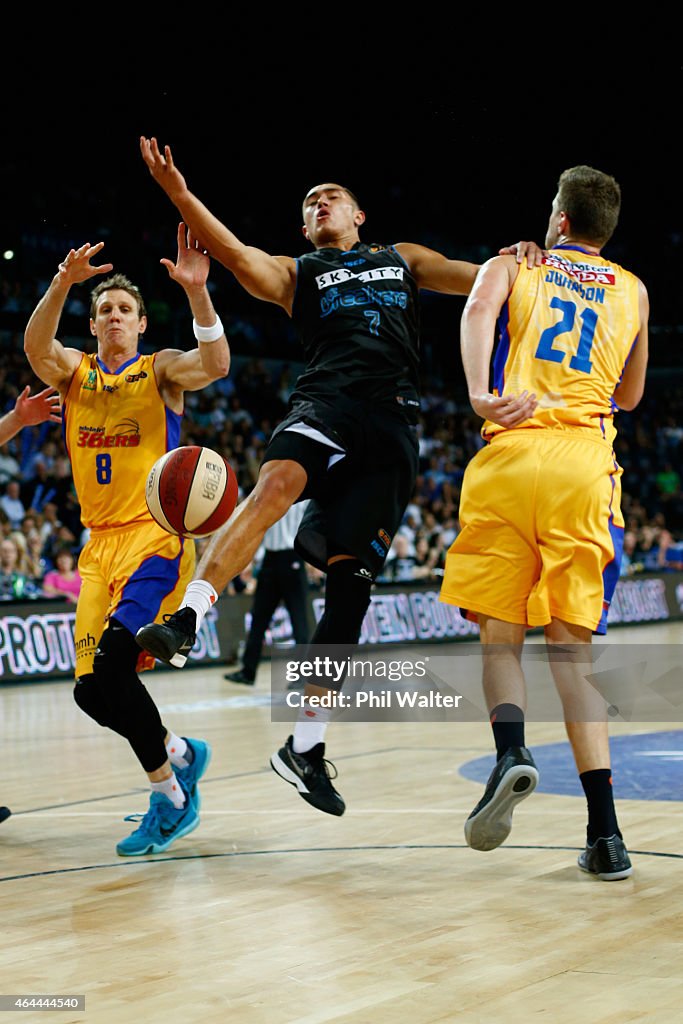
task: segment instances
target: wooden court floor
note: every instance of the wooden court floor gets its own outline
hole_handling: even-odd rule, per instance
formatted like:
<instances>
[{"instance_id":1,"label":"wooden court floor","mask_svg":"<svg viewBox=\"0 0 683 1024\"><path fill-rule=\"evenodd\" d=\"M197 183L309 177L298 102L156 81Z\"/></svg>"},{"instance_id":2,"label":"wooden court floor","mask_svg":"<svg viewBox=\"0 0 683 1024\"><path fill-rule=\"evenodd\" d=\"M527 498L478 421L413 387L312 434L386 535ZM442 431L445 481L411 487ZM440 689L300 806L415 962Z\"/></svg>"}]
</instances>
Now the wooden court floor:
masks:
<instances>
[{"instance_id":1,"label":"wooden court floor","mask_svg":"<svg viewBox=\"0 0 683 1024\"><path fill-rule=\"evenodd\" d=\"M0 828L0 895L2 908L0 994L85 994L86 1012L23 1011L3 1020L158 1024L328 1024L487 1024L547 1021L556 1024L662 1024L681 1019L683 1000L683 785L676 800L628 799L617 804L635 870L631 879L605 884L579 871L575 861L586 833L583 798L537 792L517 809L509 843L490 853L473 852L464 843L462 826L483 788L460 775L459 766L492 751L485 723L408 722L333 724L328 733L328 756L336 763L348 813L337 819L312 809L268 767L269 755L287 738L287 725L270 722L269 668L265 662L254 690L224 682L222 669L156 672L146 678L167 724L180 734L207 738L214 756L202 786L202 824L160 856L129 859L116 857L115 843L134 828L124 817L147 808L146 782L123 740L91 723L72 702L70 685L61 681L0 689L2 782L0 798L14 813ZM669 626L612 632L618 643L683 643L683 630ZM557 723L529 724L530 749L565 740L563 726ZM677 729L674 723L614 723L612 736Z\"/></svg>"}]
</instances>

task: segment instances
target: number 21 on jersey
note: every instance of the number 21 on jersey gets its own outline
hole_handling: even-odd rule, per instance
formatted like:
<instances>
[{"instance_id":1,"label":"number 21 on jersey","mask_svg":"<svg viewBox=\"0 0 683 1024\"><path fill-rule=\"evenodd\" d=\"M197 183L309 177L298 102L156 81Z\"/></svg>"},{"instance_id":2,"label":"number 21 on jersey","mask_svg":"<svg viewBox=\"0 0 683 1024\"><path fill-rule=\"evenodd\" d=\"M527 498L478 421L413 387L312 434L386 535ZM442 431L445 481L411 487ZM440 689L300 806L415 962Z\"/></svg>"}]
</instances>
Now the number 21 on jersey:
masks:
<instances>
[{"instance_id":1,"label":"number 21 on jersey","mask_svg":"<svg viewBox=\"0 0 683 1024\"><path fill-rule=\"evenodd\" d=\"M535 356L537 358L558 363L562 363L568 353L564 349L554 347L554 342L562 335L573 331L576 318L577 308L575 303L555 297L550 301L550 307L561 311L562 317L557 323L545 329L541 335ZM570 359L570 368L583 373L590 373L592 368L590 356L599 316L591 309L585 308L578 316L582 323L577 349Z\"/></svg>"}]
</instances>

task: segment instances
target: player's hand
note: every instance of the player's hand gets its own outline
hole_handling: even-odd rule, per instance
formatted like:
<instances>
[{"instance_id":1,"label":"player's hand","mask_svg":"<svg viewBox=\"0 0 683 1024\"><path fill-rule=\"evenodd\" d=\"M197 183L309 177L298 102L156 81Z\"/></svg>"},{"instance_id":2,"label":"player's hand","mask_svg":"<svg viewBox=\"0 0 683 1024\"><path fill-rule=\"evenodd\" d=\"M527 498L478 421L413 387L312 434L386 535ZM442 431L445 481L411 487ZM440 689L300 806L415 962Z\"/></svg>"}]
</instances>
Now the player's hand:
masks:
<instances>
[{"instance_id":1,"label":"player's hand","mask_svg":"<svg viewBox=\"0 0 683 1024\"><path fill-rule=\"evenodd\" d=\"M178 243L177 263L165 258L160 261L166 268L171 278L178 283L187 291L204 288L208 277L210 266L210 258L206 250L199 241L195 238L182 221L178 227L177 239Z\"/></svg>"},{"instance_id":2,"label":"player's hand","mask_svg":"<svg viewBox=\"0 0 683 1024\"><path fill-rule=\"evenodd\" d=\"M499 249L499 255L515 255L517 264L521 264L526 256L527 265L529 269L541 265L545 250L532 241L521 241L510 246Z\"/></svg>"},{"instance_id":3,"label":"player's hand","mask_svg":"<svg viewBox=\"0 0 683 1024\"><path fill-rule=\"evenodd\" d=\"M506 428L515 427L532 417L538 403L535 395L525 391L518 396L507 395L499 397L489 393L474 396L470 396L470 402L475 412L481 417Z\"/></svg>"},{"instance_id":4,"label":"player's hand","mask_svg":"<svg viewBox=\"0 0 683 1024\"><path fill-rule=\"evenodd\" d=\"M174 203L187 189L186 181L174 163L170 147L166 144L162 155L156 137L148 138L141 136L140 141L140 148L143 159L154 179Z\"/></svg>"},{"instance_id":5,"label":"player's hand","mask_svg":"<svg viewBox=\"0 0 683 1024\"><path fill-rule=\"evenodd\" d=\"M68 285L79 283L98 275L110 272L113 268L113 264L109 263L102 265L91 265L90 260L101 251L105 243L101 242L93 246L86 242L77 250L71 249L58 268L58 276Z\"/></svg>"},{"instance_id":6,"label":"player's hand","mask_svg":"<svg viewBox=\"0 0 683 1024\"><path fill-rule=\"evenodd\" d=\"M15 409L17 416L23 426L35 425L47 421L60 423L62 419L60 409L59 395L54 388L49 387L29 398L31 388L27 386L17 399Z\"/></svg>"}]
</instances>

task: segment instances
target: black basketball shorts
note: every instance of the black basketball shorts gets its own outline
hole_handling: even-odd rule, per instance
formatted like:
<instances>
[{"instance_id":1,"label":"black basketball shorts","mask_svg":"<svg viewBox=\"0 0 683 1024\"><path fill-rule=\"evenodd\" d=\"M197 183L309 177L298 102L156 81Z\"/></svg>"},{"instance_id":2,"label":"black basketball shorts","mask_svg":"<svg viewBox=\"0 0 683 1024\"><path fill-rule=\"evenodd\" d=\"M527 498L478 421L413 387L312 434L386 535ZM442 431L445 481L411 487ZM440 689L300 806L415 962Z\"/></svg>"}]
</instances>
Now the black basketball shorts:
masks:
<instances>
[{"instance_id":1,"label":"black basketball shorts","mask_svg":"<svg viewBox=\"0 0 683 1024\"><path fill-rule=\"evenodd\" d=\"M376 576L381 570L393 538L413 493L418 469L418 447L415 429L396 414L345 400L343 410L314 402L299 402L276 429L265 451L263 462L286 459L298 462L308 472L307 486L298 500L311 499L298 531L295 547L300 556L317 568L326 571L329 552L345 551L353 555Z\"/></svg>"}]
</instances>

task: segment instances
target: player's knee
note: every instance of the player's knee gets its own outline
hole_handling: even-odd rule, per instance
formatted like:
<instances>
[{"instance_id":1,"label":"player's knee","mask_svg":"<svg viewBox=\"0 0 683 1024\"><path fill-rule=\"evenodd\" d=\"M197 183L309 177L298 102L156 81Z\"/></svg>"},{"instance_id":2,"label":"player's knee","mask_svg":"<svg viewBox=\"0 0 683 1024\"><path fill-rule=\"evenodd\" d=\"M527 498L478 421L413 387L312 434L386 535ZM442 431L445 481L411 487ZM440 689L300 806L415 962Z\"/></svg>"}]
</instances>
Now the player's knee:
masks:
<instances>
[{"instance_id":1,"label":"player's knee","mask_svg":"<svg viewBox=\"0 0 683 1024\"><path fill-rule=\"evenodd\" d=\"M318 643L325 642L344 644L355 644L359 638L364 618L370 603L373 580L372 574L357 559L342 559L331 564L328 568L326 589L325 610L313 641Z\"/></svg>"},{"instance_id":2,"label":"player's knee","mask_svg":"<svg viewBox=\"0 0 683 1024\"><path fill-rule=\"evenodd\" d=\"M106 728L110 723L109 714L106 701L100 685L94 673L89 673L78 678L74 687L73 696L76 704L81 710L100 725Z\"/></svg>"},{"instance_id":3,"label":"player's knee","mask_svg":"<svg viewBox=\"0 0 683 1024\"><path fill-rule=\"evenodd\" d=\"M305 487L307 478L305 470L296 462L286 460L278 462L267 463L260 474L258 482L249 499L254 509L271 523L276 522L300 496Z\"/></svg>"},{"instance_id":4,"label":"player's knee","mask_svg":"<svg viewBox=\"0 0 683 1024\"><path fill-rule=\"evenodd\" d=\"M103 633L94 657L93 666L94 675L103 684L116 683L118 677L135 671L140 652L140 648L131 632L115 619L112 619L108 627Z\"/></svg>"}]
</instances>

